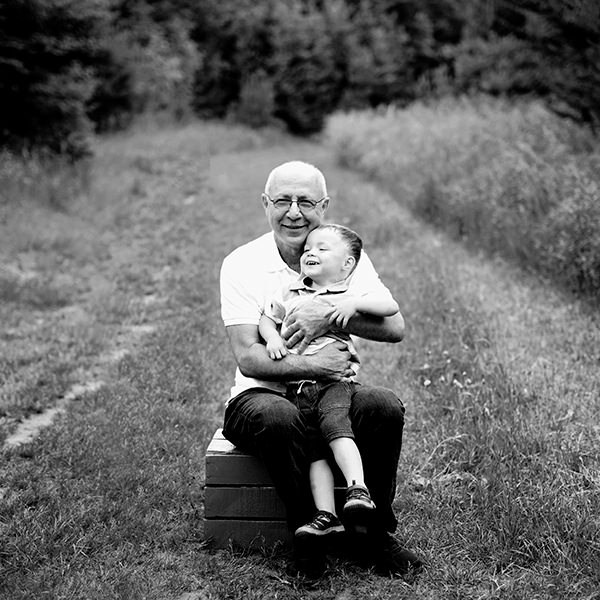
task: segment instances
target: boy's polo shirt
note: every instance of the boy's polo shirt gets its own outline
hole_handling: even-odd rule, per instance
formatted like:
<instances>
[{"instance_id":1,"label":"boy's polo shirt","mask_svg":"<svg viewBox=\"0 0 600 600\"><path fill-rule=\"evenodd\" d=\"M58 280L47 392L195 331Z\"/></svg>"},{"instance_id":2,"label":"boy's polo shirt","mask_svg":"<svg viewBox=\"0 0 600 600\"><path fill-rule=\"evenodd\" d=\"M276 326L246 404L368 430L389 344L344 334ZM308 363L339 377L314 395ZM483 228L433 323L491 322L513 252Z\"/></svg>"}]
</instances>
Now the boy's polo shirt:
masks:
<instances>
[{"instance_id":1,"label":"boy's polo shirt","mask_svg":"<svg viewBox=\"0 0 600 600\"><path fill-rule=\"evenodd\" d=\"M264 314L273 320L276 324L281 325L288 314L300 307L307 301L319 302L322 297L342 294L348 292L352 274L349 278L319 289L314 287L311 278L301 276L287 288L279 291L265 307ZM315 354L326 345L336 341L341 341L346 343L351 356L351 366L356 376L360 361L355 347L350 335L342 330L332 326L329 332L312 340L304 351L305 355ZM373 290L358 289L354 289L354 293L364 294ZM294 352L293 347L290 352ZM326 300L322 303L327 304Z\"/></svg>"},{"instance_id":2,"label":"boy's polo shirt","mask_svg":"<svg viewBox=\"0 0 600 600\"><path fill-rule=\"evenodd\" d=\"M288 286L281 288L272 296L263 309L263 313L279 325L283 324L286 316L301 306L305 302L307 298L312 301L319 302L322 296L342 294L346 292L350 291L350 283L352 280L352 275L346 279L332 284L325 288L315 288L310 277L301 275L297 280L293 282ZM358 288L354 286L352 291L356 294L362 295L377 290ZM343 337L349 338L349 335L341 331ZM328 304L326 300L322 304Z\"/></svg>"},{"instance_id":3,"label":"boy's polo shirt","mask_svg":"<svg viewBox=\"0 0 600 600\"><path fill-rule=\"evenodd\" d=\"M277 294L288 287L298 279L299 273L289 268L280 255L275 242L274 233L270 231L256 239L237 248L224 259L220 274L221 306L221 315L225 326L240 325L258 325L265 306ZM368 290L375 289L389 292L379 278L368 256L363 252L349 283L349 290ZM231 390L231 398L251 387L262 387L283 393L286 387L282 382L260 380L244 376L237 367L235 375L235 383Z\"/></svg>"}]
</instances>

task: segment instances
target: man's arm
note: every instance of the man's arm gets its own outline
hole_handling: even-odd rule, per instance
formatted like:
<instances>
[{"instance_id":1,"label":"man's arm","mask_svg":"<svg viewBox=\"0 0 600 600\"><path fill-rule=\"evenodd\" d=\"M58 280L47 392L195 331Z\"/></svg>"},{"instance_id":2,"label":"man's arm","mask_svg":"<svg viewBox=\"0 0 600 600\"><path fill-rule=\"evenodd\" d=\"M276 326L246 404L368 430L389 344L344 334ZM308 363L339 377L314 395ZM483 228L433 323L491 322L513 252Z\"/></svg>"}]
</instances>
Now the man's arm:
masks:
<instances>
[{"instance_id":1,"label":"man's arm","mask_svg":"<svg viewBox=\"0 0 600 600\"><path fill-rule=\"evenodd\" d=\"M289 353L280 360L271 360L261 339L256 325L233 325L226 327L231 347L240 370L244 376L273 381L291 381L305 379L332 380L336 381L350 376L354 373L350 366L350 354L346 346L341 342L329 344L315 355L301 356Z\"/></svg>"},{"instance_id":2,"label":"man's arm","mask_svg":"<svg viewBox=\"0 0 600 600\"><path fill-rule=\"evenodd\" d=\"M401 312L395 314L387 317L382 317L361 313L351 318L346 329L347 332L356 336L375 341L394 343L400 342L404 339L405 329L405 323Z\"/></svg>"},{"instance_id":3,"label":"man's arm","mask_svg":"<svg viewBox=\"0 0 600 600\"><path fill-rule=\"evenodd\" d=\"M330 326L329 321L333 313L333 308L312 302L303 304L301 308L293 312L284 322L282 329L282 336L286 341L287 348L295 348L299 352L303 352L311 340L326 333ZM400 342L404 337L405 326L403 316L399 312L391 316L374 316L364 313L358 313L348 320L347 325L343 328L347 333L375 341L394 343ZM370 260L363 250L355 270L349 279L349 294L363 294L367 292L375 292L379 294L387 295L393 300L391 293L381 281Z\"/></svg>"},{"instance_id":4,"label":"man's arm","mask_svg":"<svg viewBox=\"0 0 600 600\"><path fill-rule=\"evenodd\" d=\"M329 321L334 310L332 306L327 306L316 302L304 303L286 319L285 328L282 332L282 336L285 340L288 348L296 347L299 354L307 347L311 340L326 333L330 327ZM360 313L353 316L344 329L347 333L375 341L393 343L401 342L404 337L405 327L404 319L399 311L392 316L381 317Z\"/></svg>"}]
</instances>

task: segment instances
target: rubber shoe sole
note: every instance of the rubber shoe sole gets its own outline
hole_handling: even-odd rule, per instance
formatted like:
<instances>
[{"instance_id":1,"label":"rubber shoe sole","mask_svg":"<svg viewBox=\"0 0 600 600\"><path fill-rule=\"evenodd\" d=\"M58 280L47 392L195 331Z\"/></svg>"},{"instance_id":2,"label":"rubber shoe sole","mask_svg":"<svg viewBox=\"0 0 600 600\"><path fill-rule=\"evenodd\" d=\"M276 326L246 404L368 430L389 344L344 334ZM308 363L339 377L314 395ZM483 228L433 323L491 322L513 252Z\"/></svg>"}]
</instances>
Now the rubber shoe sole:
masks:
<instances>
[{"instance_id":1,"label":"rubber shoe sole","mask_svg":"<svg viewBox=\"0 0 600 600\"><path fill-rule=\"evenodd\" d=\"M375 513L374 508L365 508L362 504L359 506L353 506L349 508L344 507L343 516L343 522L347 531L351 534L366 535L372 527L374 521Z\"/></svg>"},{"instance_id":2,"label":"rubber shoe sole","mask_svg":"<svg viewBox=\"0 0 600 600\"><path fill-rule=\"evenodd\" d=\"M295 539L312 539L316 538L325 537L331 535L343 533L345 531L344 526L341 524L330 527L325 530L320 530L306 526L303 526L297 529L294 535Z\"/></svg>"}]
</instances>

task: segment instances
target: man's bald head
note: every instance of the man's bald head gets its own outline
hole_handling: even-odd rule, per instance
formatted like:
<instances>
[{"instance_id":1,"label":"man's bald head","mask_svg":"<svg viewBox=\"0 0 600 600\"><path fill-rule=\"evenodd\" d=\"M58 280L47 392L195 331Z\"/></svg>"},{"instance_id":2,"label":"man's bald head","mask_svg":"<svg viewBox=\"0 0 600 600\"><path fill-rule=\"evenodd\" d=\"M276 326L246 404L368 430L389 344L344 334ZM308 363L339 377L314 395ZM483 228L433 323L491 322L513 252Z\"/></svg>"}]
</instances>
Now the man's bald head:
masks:
<instances>
[{"instance_id":1,"label":"man's bald head","mask_svg":"<svg viewBox=\"0 0 600 600\"><path fill-rule=\"evenodd\" d=\"M324 176L321 171L312 164L302 161L288 161L274 168L268 176L265 186L265 193L271 195L272 190L281 179L290 180L302 181L309 185L314 185L315 189L319 190L319 198L327 196L326 182Z\"/></svg>"}]
</instances>

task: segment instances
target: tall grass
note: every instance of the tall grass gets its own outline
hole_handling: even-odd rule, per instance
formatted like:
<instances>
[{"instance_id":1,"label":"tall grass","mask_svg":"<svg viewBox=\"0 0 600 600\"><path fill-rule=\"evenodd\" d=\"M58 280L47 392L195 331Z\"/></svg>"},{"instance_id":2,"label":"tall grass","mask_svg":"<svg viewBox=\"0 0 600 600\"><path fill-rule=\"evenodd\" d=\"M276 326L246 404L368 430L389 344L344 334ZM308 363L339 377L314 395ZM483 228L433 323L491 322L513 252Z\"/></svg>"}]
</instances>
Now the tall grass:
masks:
<instances>
[{"instance_id":1,"label":"tall grass","mask_svg":"<svg viewBox=\"0 0 600 600\"><path fill-rule=\"evenodd\" d=\"M428 587L431 598L586 598L596 588L600 557L598 512L600 508L597 417L600 394L598 318L576 303L565 304L562 296L537 282L528 289L507 262L491 262L462 248L414 219L389 196L354 181L335 193L344 203L346 222L364 233L367 247L384 281L391 281L407 322L406 340L385 359L378 344L360 347L365 375L370 379L374 370L380 383L396 389L407 406L407 426L399 475L400 487L396 506L400 521L399 530L411 546L420 549L430 560Z\"/></svg>"},{"instance_id":2,"label":"tall grass","mask_svg":"<svg viewBox=\"0 0 600 600\"><path fill-rule=\"evenodd\" d=\"M597 453L600 329L597 316L538 283L518 276L505 261L487 261L417 220L390 195L352 170L340 169L328 149L290 139L260 148L242 131L222 129L223 155L215 138L208 176L203 140L211 139L211 127L193 126L187 131L158 132L106 139L98 146L88 198L70 202L65 210L28 211L30 228L14 218L2 231L0 246L12 258L23 253L19 238L27 237L30 278L67 267L76 283L63 308L10 299L0 303L0 360L8 416L17 418L19 402L38 396L37 407L50 406L75 374L87 378L94 363L132 325L148 324L155 328L106 374L106 386L73 402L62 417L25 447L4 451L0 463L0 598L134 599L199 598L208 600L262 598L330 600L356 598L440 600L591 599L598 595L600 566L600 466ZM328 218L359 230L377 270L399 301L408 326L406 340L395 346L359 340L362 380L395 389L408 409L395 508L399 519L398 536L427 559L427 568L415 584L384 577L334 558L328 574L310 589L284 573L286 555L277 549L256 554L211 549L202 531L204 450L213 431L220 423L235 364L219 317L218 268L228 251L267 229L259 195L269 169L286 157L310 159L325 170L332 199ZM42 223L51 223L52 237L34 245L32 234L43 235Z\"/></svg>"},{"instance_id":3,"label":"tall grass","mask_svg":"<svg viewBox=\"0 0 600 600\"><path fill-rule=\"evenodd\" d=\"M403 110L394 108L334 115L328 122L327 134L342 164L360 169L385 183L401 202L423 217L471 243L504 256L557 281L576 291L591 295L600 293L600 142L590 132L555 116L538 103L514 106L487 99L442 100L436 105L417 104Z\"/></svg>"},{"instance_id":4,"label":"tall grass","mask_svg":"<svg viewBox=\"0 0 600 600\"><path fill-rule=\"evenodd\" d=\"M20 419L49 408L75 383L97 371L93 363L98 357L119 350L121 331L146 322L158 309L174 265L189 254L190 240L169 230L178 210L192 211L197 204L205 209L194 235L200 235L213 218L207 192L211 157L226 152L264 147L282 134L270 129L259 132L242 127L227 126L215 122L195 123L166 128L143 122L127 133L96 140L91 159L74 164L65 159L35 154L16 155L0 152L0 442ZM178 295L190 297L191 279L183 278ZM146 235L149 228L160 242L149 250ZM157 304L146 303L147 299L159 298Z\"/></svg>"},{"instance_id":5,"label":"tall grass","mask_svg":"<svg viewBox=\"0 0 600 600\"><path fill-rule=\"evenodd\" d=\"M36 153L27 153L16 155L4 150L0 152L0 207L9 205L13 207L28 201L33 201L57 209L65 209L67 201L86 189L89 185L90 163L87 159L75 163L63 158Z\"/></svg>"},{"instance_id":6,"label":"tall grass","mask_svg":"<svg viewBox=\"0 0 600 600\"><path fill-rule=\"evenodd\" d=\"M450 577L449 563L459 560L455 573L474 583L488 569L496 573L506 598L530 598L527 586L546 588L547 597L577 597L577 585L590 587L599 566L597 513L599 505L595 432L584 423L572 423L573 411L585 411L585 402L564 392L564 375L558 375L551 385L539 386L502 360L503 337L478 303L464 301L470 286L453 282L447 262L441 270L433 253L418 260L429 274L420 281L419 308L412 307L412 347L424 358L412 371L412 385L417 385L413 416L417 430L408 432L423 453L405 452L405 459L414 463L402 497L408 522L429 513L434 525L414 534L428 539L432 556L443 555L445 577ZM588 386L598 389L597 379ZM522 361L532 365L533 356ZM415 364L417 356L406 357ZM449 583L441 577L443 587Z\"/></svg>"}]
</instances>

